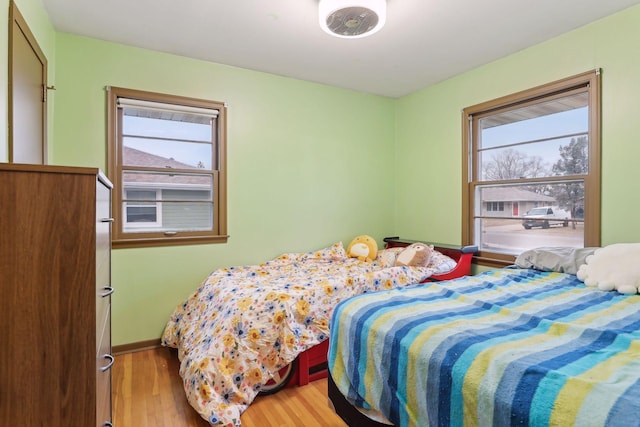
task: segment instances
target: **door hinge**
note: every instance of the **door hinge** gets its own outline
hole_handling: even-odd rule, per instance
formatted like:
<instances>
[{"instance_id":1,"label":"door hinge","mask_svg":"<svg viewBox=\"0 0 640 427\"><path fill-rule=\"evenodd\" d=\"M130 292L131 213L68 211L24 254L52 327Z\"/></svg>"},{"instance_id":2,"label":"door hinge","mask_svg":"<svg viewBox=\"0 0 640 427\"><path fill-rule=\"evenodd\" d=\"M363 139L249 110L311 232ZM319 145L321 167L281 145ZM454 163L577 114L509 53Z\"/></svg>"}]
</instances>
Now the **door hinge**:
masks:
<instances>
[{"instance_id":1,"label":"door hinge","mask_svg":"<svg viewBox=\"0 0 640 427\"><path fill-rule=\"evenodd\" d=\"M43 85L43 96L42 98L44 103L48 102L47 101L47 91L50 90L56 90L55 86L53 85L49 86L45 85Z\"/></svg>"}]
</instances>

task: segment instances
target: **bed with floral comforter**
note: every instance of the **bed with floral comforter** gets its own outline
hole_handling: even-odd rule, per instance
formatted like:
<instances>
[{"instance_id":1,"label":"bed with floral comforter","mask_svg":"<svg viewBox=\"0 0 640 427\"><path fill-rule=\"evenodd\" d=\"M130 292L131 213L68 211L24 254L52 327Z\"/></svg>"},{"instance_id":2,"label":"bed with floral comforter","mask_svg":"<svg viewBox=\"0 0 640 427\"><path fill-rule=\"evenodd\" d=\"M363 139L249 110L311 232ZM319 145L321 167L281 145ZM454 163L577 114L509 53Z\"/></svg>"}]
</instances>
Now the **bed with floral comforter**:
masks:
<instances>
[{"instance_id":1,"label":"bed with floral comforter","mask_svg":"<svg viewBox=\"0 0 640 427\"><path fill-rule=\"evenodd\" d=\"M354 258L348 258L341 242L314 252L284 254L263 264L218 269L212 273L188 299L174 310L163 333L162 345L177 348L181 363L180 372L189 403L212 425L240 426L240 416L275 372L293 361L299 353L327 339L329 335L329 322L335 305L342 300L359 294L401 287L422 281L437 271L439 265L431 264L427 267L395 267L382 255L373 262L364 262Z\"/></svg>"}]
</instances>

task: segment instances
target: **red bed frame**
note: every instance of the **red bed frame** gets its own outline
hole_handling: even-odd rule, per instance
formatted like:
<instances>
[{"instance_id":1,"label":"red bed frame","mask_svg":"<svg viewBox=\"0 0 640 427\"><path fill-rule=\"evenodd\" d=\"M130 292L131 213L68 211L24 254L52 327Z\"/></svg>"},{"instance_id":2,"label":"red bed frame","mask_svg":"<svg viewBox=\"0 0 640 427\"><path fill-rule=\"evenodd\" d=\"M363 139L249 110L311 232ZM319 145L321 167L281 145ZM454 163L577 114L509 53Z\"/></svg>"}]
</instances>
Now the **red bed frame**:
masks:
<instances>
[{"instance_id":1,"label":"red bed frame","mask_svg":"<svg viewBox=\"0 0 640 427\"><path fill-rule=\"evenodd\" d=\"M301 353L297 359L297 367L293 375L286 386L305 385L312 381L327 377L328 373L327 364L327 357L329 341L327 340ZM470 274L471 263L473 255L478 251L477 246L457 246L424 242L434 246L435 250L455 260L457 263L455 268L446 273L440 274L435 274L426 279L424 282L429 282L447 280L466 276ZM400 247L405 247L413 243L422 241L402 239L398 237L387 237L382 240L385 242L385 248Z\"/></svg>"}]
</instances>

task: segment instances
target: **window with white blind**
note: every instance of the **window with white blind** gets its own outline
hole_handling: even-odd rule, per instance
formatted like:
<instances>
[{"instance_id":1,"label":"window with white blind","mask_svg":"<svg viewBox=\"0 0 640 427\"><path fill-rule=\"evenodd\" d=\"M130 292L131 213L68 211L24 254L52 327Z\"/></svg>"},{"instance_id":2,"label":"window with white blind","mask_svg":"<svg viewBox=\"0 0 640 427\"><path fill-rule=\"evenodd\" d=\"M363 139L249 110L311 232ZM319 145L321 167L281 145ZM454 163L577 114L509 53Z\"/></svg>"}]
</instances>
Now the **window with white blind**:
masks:
<instances>
[{"instance_id":1,"label":"window with white blind","mask_svg":"<svg viewBox=\"0 0 640 427\"><path fill-rule=\"evenodd\" d=\"M108 105L109 174L114 185L113 212L115 220L113 234L113 247L165 245L226 242L226 178L225 174L226 152L225 105L217 102L120 88L109 87Z\"/></svg>"},{"instance_id":2,"label":"window with white blind","mask_svg":"<svg viewBox=\"0 0 640 427\"><path fill-rule=\"evenodd\" d=\"M584 247L600 246L600 72L593 71L463 109L463 244L477 245L479 250L476 262L487 265L503 265L513 263L516 256L524 250L544 246Z\"/></svg>"}]
</instances>

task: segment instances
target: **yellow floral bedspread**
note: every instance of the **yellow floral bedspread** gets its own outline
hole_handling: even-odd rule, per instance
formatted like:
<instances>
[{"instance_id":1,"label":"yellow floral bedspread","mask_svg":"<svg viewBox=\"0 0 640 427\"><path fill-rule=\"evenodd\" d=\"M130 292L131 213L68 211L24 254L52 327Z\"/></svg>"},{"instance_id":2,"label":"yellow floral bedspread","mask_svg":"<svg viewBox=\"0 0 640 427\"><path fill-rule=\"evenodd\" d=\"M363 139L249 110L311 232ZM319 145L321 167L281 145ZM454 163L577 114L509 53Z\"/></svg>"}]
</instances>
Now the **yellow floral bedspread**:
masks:
<instances>
[{"instance_id":1,"label":"yellow floral bedspread","mask_svg":"<svg viewBox=\"0 0 640 427\"><path fill-rule=\"evenodd\" d=\"M367 263L347 256L341 242L314 252L284 254L263 264L225 268L214 271L186 301L175 309L165 329L162 339L162 345L177 348L181 363L180 372L189 403L212 425L239 426L241 414L255 398L263 384L269 380L274 372L293 361L298 354L328 338L330 318L335 305L340 301L358 294L394 288L416 283L430 276L435 271L431 268L405 267L387 267L382 259Z\"/></svg>"}]
</instances>

